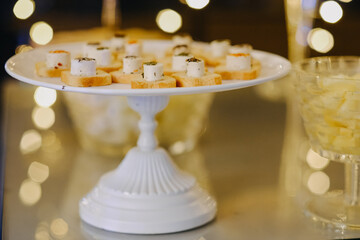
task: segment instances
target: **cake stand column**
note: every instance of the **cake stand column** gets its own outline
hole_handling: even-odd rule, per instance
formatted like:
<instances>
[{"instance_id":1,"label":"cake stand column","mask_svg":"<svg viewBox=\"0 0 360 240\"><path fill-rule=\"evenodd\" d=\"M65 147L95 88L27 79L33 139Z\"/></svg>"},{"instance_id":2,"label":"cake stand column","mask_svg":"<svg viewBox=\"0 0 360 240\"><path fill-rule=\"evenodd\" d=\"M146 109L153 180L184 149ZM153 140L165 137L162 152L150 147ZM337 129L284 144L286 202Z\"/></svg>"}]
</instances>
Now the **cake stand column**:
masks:
<instances>
[{"instance_id":1,"label":"cake stand column","mask_svg":"<svg viewBox=\"0 0 360 240\"><path fill-rule=\"evenodd\" d=\"M169 96L130 96L128 100L129 106L140 114L141 118L139 122L140 134L137 145L128 152L120 165L114 170L103 175L94 189L80 201L80 217L86 222L93 226L112 231L127 233L144 234L155 234L176 232L186 230L200 226L212 220L216 213L216 202L209 194L198 186L194 177L178 169L166 151L158 146L157 140L154 134L156 127L155 115L166 107L169 100Z\"/></svg>"}]
</instances>

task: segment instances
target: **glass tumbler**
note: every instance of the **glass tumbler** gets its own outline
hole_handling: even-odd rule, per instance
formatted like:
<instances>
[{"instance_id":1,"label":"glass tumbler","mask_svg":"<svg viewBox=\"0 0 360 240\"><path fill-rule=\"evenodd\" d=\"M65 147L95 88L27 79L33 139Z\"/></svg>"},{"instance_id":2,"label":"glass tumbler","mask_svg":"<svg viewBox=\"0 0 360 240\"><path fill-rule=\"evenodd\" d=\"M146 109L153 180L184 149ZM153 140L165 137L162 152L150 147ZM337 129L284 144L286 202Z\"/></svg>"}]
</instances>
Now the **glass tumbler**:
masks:
<instances>
[{"instance_id":1,"label":"glass tumbler","mask_svg":"<svg viewBox=\"0 0 360 240\"><path fill-rule=\"evenodd\" d=\"M305 214L315 221L327 226L343 229L360 229L360 107L360 57L350 56L337 56L333 57L320 57L305 59L294 64L294 68L296 76L294 85L296 89L300 112L303 122L312 150L324 158L344 164L345 173L344 186L334 191L330 191L325 194L309 198L305 204Z\"/></svg>"}]
</instances>

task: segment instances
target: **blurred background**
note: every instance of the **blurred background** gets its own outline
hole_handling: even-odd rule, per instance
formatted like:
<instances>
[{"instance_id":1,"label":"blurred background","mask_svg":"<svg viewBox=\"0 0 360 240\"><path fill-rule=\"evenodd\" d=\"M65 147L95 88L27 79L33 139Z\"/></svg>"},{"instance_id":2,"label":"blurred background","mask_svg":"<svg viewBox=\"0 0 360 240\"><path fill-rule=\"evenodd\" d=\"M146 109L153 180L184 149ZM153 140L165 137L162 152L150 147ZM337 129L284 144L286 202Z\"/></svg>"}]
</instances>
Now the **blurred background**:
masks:
<instances>
[{"instance_id":1,"label":"blurred background","mask_svg":"<svg viewBox=\"0 0 360 240\"><path fill-rule=\"evenodd\" d=\"M216 223L194 232L197 238L186 236L182 239L239 239L239 235L251 239L260 239L270 234L276 239L320 239L284 201L278 198L278 189L287 196L296 197L301 202L304 198L298 196L300 185L312 194L323 194L330 189L342 187L332 181L343 168L338 164L321 167L320 181L311 174L318 174L318 168L302 171L302 167L310 167L304 160L309 148L292 96L292 90L289 86L289 77L252 88L212 95L205 95L173 100L167 110L169 114L160 114L158 119L161 123L158 134L181 168L194 174L201 185L215 195L219 204L219 213ZM308 0L162 0L155 1L116 0L0 0L1 66L14 54L44 45L62 42L106 39L111 37L115 29L124 30L131 35L143 38L171 39L174 34L188 33L197 41L209 41L226 38L231 39L232 44L249 43L256 49L275 53L294 61L307 57L329 55L360 55L359 41L360 37L360 0L338 0L334 1ZM1 162L2 180L5 195L3 233L5 239L46 239L89 239L102 233L80 222L77 211L77 201L92 188L103 173L113 169L118 165L119 159L136 141L137 132L132 132L125 140L131 140L121 153L115 152L108 148L95 155L83 150L99 146L98 142L90 146L76 133L71 111L66 108L66 99L62 93L20 83L7 75L0 67L2 151ZM190 123L189 127L182 139L188 137L201 138L199 144L192 144L188 149L185 143L166 135L180 104L189 110L176 120ZM108 100L94 96L89 98L98 108L81 108L85 113L99 115L114 114L124 115L124 99ZM129 239L124 235L111 235L105 234L95 239ZM134 117L124 123L127 129L133 129ZM202 104L193 106L198 99ZM189 112L193 113L192 118L187 118ZM133 117L132 113L125 114Z\"/></svg>"},{"instance_id":2,"label":"blurred background","mask_svg":"<svg viewBox=\"0 0 360 240\"><path fill-rule=\"evenodd\" d=\"M259 0L255 1L247 0L202 0L142 1L98 0L81 1L59 0L13 0L1 2L1 65L15 52L16 47L23 44L40 45L51 43L54 34L65 31L94 28L95 27L108 26L119 29L140 28L164 33L164 26L156 20L163 9L172 10L165 13L163 20L171 25L166 34L183 32L191 34L195 40L204 41L228 38L232 40L233 44L246 42L250 43L257 49L273 52L287 57L287 46L286 9L290 9L288 17L300 24L296 31L297 43L303 46L308 46L309 56L322 54L335 55L358 55L360 50L356 45L358 37L359 16L360 2L348 0L330 1L322 6L323 0ZM4 69L0 70L4 77ZM34 34L31 38L31 28ZM298 8L297 12L291 9ZM314 32L315 28L315 35L310 39Z\"/></svg>"}]
</instances>

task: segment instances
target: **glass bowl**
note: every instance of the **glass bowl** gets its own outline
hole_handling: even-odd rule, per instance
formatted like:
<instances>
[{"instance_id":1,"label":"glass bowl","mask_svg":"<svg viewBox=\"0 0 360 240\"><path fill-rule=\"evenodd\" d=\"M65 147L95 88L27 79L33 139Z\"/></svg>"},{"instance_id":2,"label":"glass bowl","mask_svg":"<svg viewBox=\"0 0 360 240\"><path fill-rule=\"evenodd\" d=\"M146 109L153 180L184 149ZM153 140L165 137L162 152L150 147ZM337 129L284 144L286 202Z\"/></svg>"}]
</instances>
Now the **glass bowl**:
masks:
<instances>
[{"instance_id":1,"label":"glass bowl","mask_svg":"<svg viewBox=\"0 0 360 240\"><path fill-rule=\"evenodd\" d=\"M321 57L306 59L295 64L294 69L297 76L295 79L295 85L300 105L300 112L303 118L304 126L310 140L311 147L323 156L335 161L360 161L360 57L346 56L340 56L338 57Z\"/></svg>"},{"instance_id":2,"label":"glass bowl","mask_svg":"<svg viewBox=\"0 0 360 240\"><path fill-rule=\"evenodd\" d=\"M336 189L307 198L303 212L314 221L320 223L326 228L360 230L360 57L350 56L335 56L333 57L318 57L306 59L294 64L294 71L296 75L294 82L300 110L306 132L312 149L321 156L333 161L344 163L344 186Z\"/></svg>"}]
</instances>

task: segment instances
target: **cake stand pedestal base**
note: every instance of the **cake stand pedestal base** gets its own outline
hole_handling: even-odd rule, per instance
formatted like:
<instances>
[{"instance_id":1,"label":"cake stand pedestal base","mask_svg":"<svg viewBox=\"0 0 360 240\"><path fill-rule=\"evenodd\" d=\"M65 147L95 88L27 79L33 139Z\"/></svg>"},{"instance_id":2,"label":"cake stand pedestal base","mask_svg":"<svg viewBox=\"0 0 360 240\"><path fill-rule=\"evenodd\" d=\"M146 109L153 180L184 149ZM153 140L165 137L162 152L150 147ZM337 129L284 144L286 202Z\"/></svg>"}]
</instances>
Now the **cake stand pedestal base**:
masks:
<instances>
[{"instance_id":1,"label":"cake stand pedestal base","mask_svg":"<svg viewBox=\"0 0 360 240\"><path fill-rule=\"evenodd\" d=\"M138 146L131 149L127 154L118 168L103 175L95 188L79 202L80 216L82 220L96 227L111 231L138 234L157 234L179 232L200 226L212 220L216 213L216 202L208 193L199 187L194 178L178 169L166 151L158 147L154 132L156 125L154 115L165 108L169 100L169 96L135 96L128 98L129 106L142 115L138 125L141 132L138 141Z\"/></svg>"}]
</instances>

